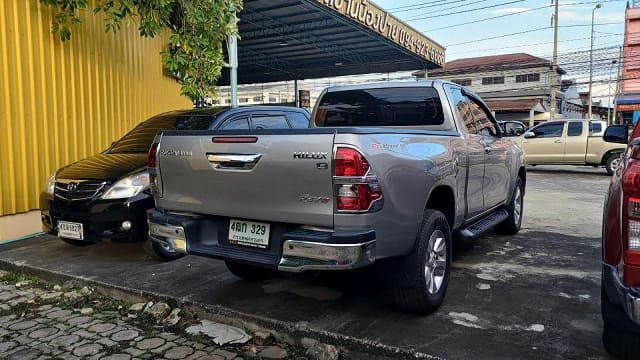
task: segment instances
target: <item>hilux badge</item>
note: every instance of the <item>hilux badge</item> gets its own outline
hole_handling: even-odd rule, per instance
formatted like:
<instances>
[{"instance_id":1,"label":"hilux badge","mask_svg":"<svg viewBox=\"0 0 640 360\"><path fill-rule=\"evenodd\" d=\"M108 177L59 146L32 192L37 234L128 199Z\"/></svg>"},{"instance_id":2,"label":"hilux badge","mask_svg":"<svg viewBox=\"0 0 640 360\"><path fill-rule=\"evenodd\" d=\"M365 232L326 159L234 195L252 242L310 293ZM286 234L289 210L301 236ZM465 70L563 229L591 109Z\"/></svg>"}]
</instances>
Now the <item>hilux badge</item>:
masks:
<instances>
[{"instance_id":1,"label":"hilux badge","mask_svg":"<svg viewBox=\"0 0 640 360\"><path fill-rule=\"evenodd\" d=\"M293 158L296 159L312 159L316 160L323 159L327 159L328 155L328 152L294 152L293 154Z\"/></svg>"}]
</instances>

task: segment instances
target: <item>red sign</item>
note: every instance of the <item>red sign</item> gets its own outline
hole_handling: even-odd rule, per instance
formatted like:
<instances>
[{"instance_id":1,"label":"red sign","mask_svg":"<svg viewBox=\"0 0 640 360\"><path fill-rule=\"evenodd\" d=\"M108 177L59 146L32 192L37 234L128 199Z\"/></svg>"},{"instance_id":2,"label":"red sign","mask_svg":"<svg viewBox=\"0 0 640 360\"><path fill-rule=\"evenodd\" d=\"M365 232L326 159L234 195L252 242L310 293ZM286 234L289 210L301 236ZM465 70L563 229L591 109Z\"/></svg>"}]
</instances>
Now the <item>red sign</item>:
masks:
<instances>
[{"instance_id":1,"label":"red sign","mask_svg":"<svg viewBox=\"0 0 640 360\"><path fill-rule=\"evenodd\" d=\"M620 112L629 111L636 111L640 110L640 104L618 104L617 107L617 111L622 111Z\"/></svg>"}]
</instances>

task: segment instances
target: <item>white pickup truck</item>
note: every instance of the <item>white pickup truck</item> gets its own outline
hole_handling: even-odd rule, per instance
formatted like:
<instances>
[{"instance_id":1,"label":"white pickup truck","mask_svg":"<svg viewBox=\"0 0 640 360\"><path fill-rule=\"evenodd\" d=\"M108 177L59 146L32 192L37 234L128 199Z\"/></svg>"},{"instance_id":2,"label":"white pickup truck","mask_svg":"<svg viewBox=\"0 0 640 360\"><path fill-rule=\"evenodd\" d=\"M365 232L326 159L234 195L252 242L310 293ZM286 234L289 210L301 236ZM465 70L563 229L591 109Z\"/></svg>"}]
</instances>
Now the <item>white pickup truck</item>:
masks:
<instances>
[{"instance_id":1,"label":"white pickup truck","mask_svg":"<svg viewBox=\"0 0 640 360\"><path fill-rule=\"evenodd\" d=\"M322 93L312 115L313 129L217 131L166 131L156 137L149 154L149 168L157 208L148 212L150 239L170 250L224 260L232 273L246 279L261 279L274 271L345 270L379 263L383 275L393 283L396 304L403 310L425 314L435 310L443 302L450 276L453 244L465 244L493 228L507 235L520 231L526 175L520 149L504 137L486 105L473 93L457 85L440 81L372 84L329 88Z\"/></svg>"},{"instance_id":2,"label":"white pickup truck","mask_svg":"<svg viewBox=\"0 0 640 360\"><path fill-rule=\"evenodd\" d=\"M595 120L565 120L546 122L532 128L514 141L520 144L524 153L526 163L530 165L542 165L546 164L563 165L576 165L605 166L607 173L611 176L620 163L620 154L625 151L625 144L620 144L605 142L603 138L606 122Z\"/></svg>"}]
</instances>

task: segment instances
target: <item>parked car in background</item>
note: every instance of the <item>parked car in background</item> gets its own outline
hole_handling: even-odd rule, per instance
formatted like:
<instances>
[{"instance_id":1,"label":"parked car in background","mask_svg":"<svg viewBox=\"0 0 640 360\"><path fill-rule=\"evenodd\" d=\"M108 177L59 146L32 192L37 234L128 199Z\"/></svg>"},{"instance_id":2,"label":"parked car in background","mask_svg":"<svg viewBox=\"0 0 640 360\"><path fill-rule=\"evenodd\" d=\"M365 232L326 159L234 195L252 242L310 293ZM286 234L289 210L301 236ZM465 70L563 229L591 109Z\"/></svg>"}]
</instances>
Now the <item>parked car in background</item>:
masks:
<instances>
[{"instance_id":1,"label":"parked car in background","mask_svg":"<svg viewBox=\"0 0 640 360\"><path fill-rule=\"evenodd\" d=\"M396 304L405 311L424 314L434 311L444 299L450 276L453 244L466 244L494 228L505 234L516 234L521 226L526 175L520 149L502 134L490 111L477 95L455 84L439 81L372 84L329 88L322 93L313 112L313 128L286 132L253 130L238 132L206 131L193 132L165 131L156 137L149 154L156 208L148 212L150 238L164 247L174 247L179 252L225 260L228 270L243 279L262 279L274 271L345 270L380 263L384 273L393 284Z\"/></svg>"},{"instance_id":2,"label":"parked car in background","mask_svg":"<svg viewBox=\"0 0 640 360\"><path fill-rule=\"evenodd\" d=\"M40 195L41 217L44 230L73 245L86 245L106 238L114 240L147 240L146 211L155 205L149 190L149 174L147 170L147 155L154 138L159 131L171 129L179 131L212 129L225 130L308 128L310 116L306 110L287 107L253 106L234 109L208 108L169 112L155 116L141 123L101 153L60 168L49 178L46 191ZM163 248L156 243L148 242L146 248L150 254L163 259L172 259L182 255L169 248ZM185 156L187 150L173 155Z\"/></svg>"},{"instance_id":3,"label":"parked car in background","mask_svg":"<svg viewBox=\"0 0 640 360\"><path fill-rule=\"evenodd\" d=\"M604 324L603 341L606 349L613 355L626 359L640 359L640 127L636 126L631 137L631 141L624 154L620 158L620 165L612 179L605 199L602 238L602 270L601 307ZM628 139L627 127L623 125L613 125L606 129L604 139L613 143L626 144Z\"/></svg>"},{"instance_id":4,"label":"parked car in background","mask_svg":"<svg viewBox=\"0 0 640 360\"><path fill-rule=\"evenodd\" d=\"M523 122L510 120L508 121L497 121L500 127L504 136L512 137L516 136L520 136L526 132L527 127Z\"/></svg>"},{"instance_id":5,"label":"parked car in background","mask_svg":"<svg viewBox=\"0 0 640 360\"><path fill-rule=\"evenodd\" d=\"M613 174L619 163L619 156L625 149L626 145L607 142L604 141L600 131L604 125L600 121L578 120L561 120L542 123L532 128L526 132L518 139L524 153L526 163L530 165L542 165L546 164L565 165L579 165L604 166L609 175Z\"/></svg>"}]
</instances>

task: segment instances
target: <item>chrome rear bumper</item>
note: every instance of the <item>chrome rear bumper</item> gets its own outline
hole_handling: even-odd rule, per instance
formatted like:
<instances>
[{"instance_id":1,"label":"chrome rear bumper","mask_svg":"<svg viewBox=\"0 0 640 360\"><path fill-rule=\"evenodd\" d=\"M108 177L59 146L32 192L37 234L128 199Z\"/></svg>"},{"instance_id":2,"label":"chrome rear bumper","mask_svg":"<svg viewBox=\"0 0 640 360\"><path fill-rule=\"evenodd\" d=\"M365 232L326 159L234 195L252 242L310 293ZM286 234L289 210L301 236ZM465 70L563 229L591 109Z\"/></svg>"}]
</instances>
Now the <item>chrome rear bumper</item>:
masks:
<instances>
[{"instance_id":1,"label":"chrome rear bumper","mask_svg":"<svg viewBox=\"0 0 640 360\"><path fill-rule=\"evenodd\" d=\"M279 264L278 269L282 271L295 272L299 272L311 270L342 270L360 268L374 263L376 256L376 240L372 240L364 243L352 244L334 244L311 242L292 240L284 240L282 257Z\"/></svg>"}]
</instances>

